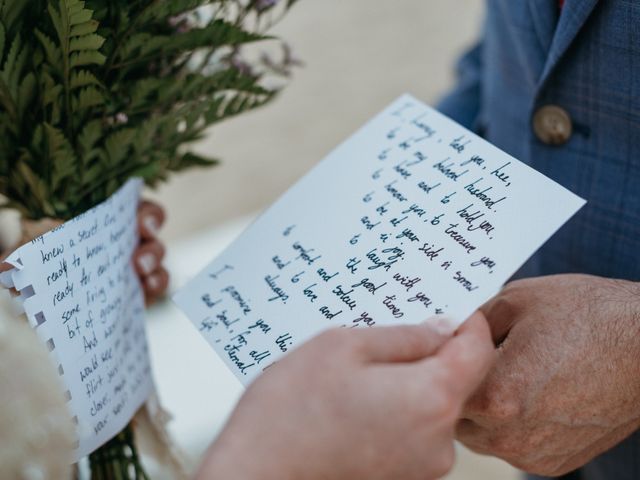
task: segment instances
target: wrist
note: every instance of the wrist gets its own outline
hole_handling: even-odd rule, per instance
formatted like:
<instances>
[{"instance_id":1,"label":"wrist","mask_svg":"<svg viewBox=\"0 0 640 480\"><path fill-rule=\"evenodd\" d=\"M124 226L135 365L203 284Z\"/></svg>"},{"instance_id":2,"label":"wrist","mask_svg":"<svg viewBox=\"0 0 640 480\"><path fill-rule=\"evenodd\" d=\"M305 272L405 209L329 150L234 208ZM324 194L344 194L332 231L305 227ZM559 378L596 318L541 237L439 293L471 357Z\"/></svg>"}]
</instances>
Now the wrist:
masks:
<instances>
[{"instance_id":1,"label":"wrist","mask_svg":"<svg viewBox=\"0 0 640 480\"><path fill-rule=\"evenodd\" d=\"M235 435L233 431L225 430L210 448L206 455L206 459L201 466L195 480L224 480L228 479L241 480L286 480L296 478L291 475L285 458L278 458L274 452L266 451L264 445L245 444L243 435Z\"/></svg>"}]
</instances>

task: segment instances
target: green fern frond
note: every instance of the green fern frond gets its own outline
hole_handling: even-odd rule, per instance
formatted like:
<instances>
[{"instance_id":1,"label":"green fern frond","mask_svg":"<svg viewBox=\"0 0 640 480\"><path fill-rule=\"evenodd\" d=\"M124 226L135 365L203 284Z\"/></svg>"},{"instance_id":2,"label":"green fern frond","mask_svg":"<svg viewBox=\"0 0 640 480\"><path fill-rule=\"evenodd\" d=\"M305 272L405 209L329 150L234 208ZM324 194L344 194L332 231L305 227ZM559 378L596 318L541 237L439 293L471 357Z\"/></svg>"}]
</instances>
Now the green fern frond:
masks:
<instances>
[{"instance_id":1,"label":"green fern frond","mask_svg":"<svg viewBox=\"0 0 640 480\"><path fill-rule=\"evenodd\" d=\"M135 137L135 130L130 128L123 128L125 129L118 130L110 134L105 141L105 160L109 165L114 166L118 165L124 160L128 153Z\"/></svg>"},{"instance_id":2,"label":"green fern frond","mask_svg":"<svg viewBox=\"0 0 640 480\"><path fill-rule=\"evenodd\" d=\"M17 85L15 85L15 79L19 77L20 73L19 69L20 65L23 65L24 61L20 61L20 58L25 58L26 50L22 48L22 42L19 35L14 38L4 61L2 70L0 70L0 104L8 113L14 122L18 122L18 108L16 104L17 90Z\"/></svg>"},{"instance_id":3,"label":"green fern frond","mask_svg":"<svg viewBox=\"0 0 640 480\"><path fill-rule=\"evenodd\" d=\"M82 50L84 51L75 52L70 55L70 68L74 68L82 66L99 65L104 65L106 60L106 56L97 51Z\"/></svg>"},{"instance_id":4,"label":"green fern frond","mask_svg":"<svg viewBox=\"0 0 640 480\"><path fill-rule=\"evenodd\" d=\"M81 87L90 86L96 86L101 88L105 88L102 84L94 74L87 70L75 70L71 73L70 84L70 88L73 90Z\"/></svg>"},{"instance_id":5,"label":"green fern frond","mask_svg":"<svg viewBox=\"0 0 640 480\"><path fill-rule=\"evenodd\" d=\"M21 0L3 0L0 4L0 20L6 27L9 32L18 21L24 13L24 11L28 5L28 2Z\"/></svg>"},{"instance_id":6,"label":"green fern frond","mask_svg":"<svg viewBox=\"0 0 640 480\"><path fill-rule=\"evenodd\" d=\"M217 49L224 46L235 47L246 44L265 40L273 38L265 35L246 31L235 24L218 18L203 28L194 28L184 33L164 36L157 35L149 38L144 42L139 42L136 49L128 45L128 58L123 57L113 68L120 68L147 62L151 59L170 56L178 52L190 52L202 48L207 48Z\"/></svg>"},{"instance_id":7,"label":"green fern frond","mask_svg":"<svg viewBox=\"0 0 640 480\"><path fill-rule=\"evenodd\" d=\"M63 181L72 177L78 174L76 170L77 162L75 153L69 141L60 130L48 124L44 124L44 129L47 146L47 154L51 170L51 188L54 192Z\"/></svg>"},{"instance_id":8,"label":"green fern frond","mask_svg":"<svg viewBox=\"0 0 640 480\"><path fill-rule=\"evenodd\" d=\"M77 140L78 147L82 162L86 165L97 156L97 145L103 134L103 125L101 120L91 120L82 129L79 134Z\"/></svg>"},{"instance_id":9,"label":"green fern frond","mask_svg":"<svg viewBox=\"0 0 640 480\"><path fill-rule=\"evenodd\" d=\"M139 17L139 23L166 22L169 18L177 16L186 12L189 12L201 6L228 3L228 0L167 0L149 3Z\"/></svg>"},{"instance_id":10,"label":"green fern frond","mask_svg":"<svg viewBox=\"0 0 640 480\"><path fill-rule=\"evenodd\" d=\"M28 72L25 77L21 79L17 94L17 102L18 116L21 120L24 118L36 95L37 83L35 75L31 72Z\"/></svg>"},{"instance_id":11,"label":"green fern frond","mask_svg":"<svg viewBox=\"0 0 640 480\"><path fill-rule=\"evenodd\" d=\"M0 65L3 57L6 39L6 30L2 22L0 22Z\"/></svg>"},{"instance_id":12,"label":"green fern frond","mask_svg":"<svg viewBox=\"0 0 640 480\"><path fill-rule=\"evenodd\" d=\"M71 217L102 201L132 175L141 175L150 186L168 178L170 172L187 168L214 165L216 161L187 152L189 144L201 138L209 126L266 104L279 92L267 86L262 72L252 72L234 61L244 44L274 39L265 33L257 19L262 14L251 0L0 0L0 194L7 196L8 203L30 218L46 216ZM294 0L279 3L287 8Z\"/></svg>"},{"instance_id":13,"label":"green fern frond","mask_svg":"<svg viewBox=\"0 0 640 480\"><path fill-rule=\"evenodd\" d=\"M93 86L87 86L89 87L82 88L77 95L72 96L72 100L71 107L74 112L80 112L104 104L105 98L101 92Z\"/></svg>"},{"instance_id":14,"label":"green fern frond","mask_svg":"<svg viewBox=\"0 0 640 480\"><path fill-rule=\"evenodd\" d=\"M62 53L59 47L54 43L52 39L36 28L33 33L40 42L44 49L46 56L48 62L50 66L57 70L62 74L61 70L62 64Z\"/></svg>"}]
</instances>

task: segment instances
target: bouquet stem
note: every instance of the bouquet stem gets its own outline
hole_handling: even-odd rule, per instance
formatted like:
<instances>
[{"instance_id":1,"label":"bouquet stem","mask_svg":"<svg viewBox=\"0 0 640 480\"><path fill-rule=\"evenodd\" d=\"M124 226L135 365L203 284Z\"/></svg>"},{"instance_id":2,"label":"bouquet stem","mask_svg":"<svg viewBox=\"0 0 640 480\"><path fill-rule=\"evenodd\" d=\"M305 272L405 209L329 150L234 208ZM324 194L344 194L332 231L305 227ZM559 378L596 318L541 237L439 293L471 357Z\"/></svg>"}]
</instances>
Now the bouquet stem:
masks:
<instances>
[{"instance_id":1,"label":"bouquet stem","mask_svg":"<svg viewBox=\"0 0 640 480\"><path fill-rule=\"evenodd\" d=\"M133 427L131 422L123 430L112 439L89 456L89 460L92 480L150 480L142 465L135 445Z\"/></svg>"}]
</instances>

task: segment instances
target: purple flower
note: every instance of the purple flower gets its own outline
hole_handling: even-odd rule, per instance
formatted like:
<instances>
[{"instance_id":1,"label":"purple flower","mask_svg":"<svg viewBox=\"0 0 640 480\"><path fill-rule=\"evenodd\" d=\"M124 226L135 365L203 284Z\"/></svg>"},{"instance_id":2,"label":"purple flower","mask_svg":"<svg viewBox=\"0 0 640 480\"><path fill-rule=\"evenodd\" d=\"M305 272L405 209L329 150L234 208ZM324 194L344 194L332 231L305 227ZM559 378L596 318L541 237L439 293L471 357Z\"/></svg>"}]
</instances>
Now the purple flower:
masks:
<instances>
[{"instance_id":1,"label":"purple flower","mask_svg":"<svg viewBox=\"0 0 640 480\"><path fill-rule=\"evenodd\" d=\"M235 68L241 73L248 76L253 76L254 74L252 66L249 63L242 59L238 53L234 53L230 58L230 64Z\"/></svg>"},{"instance_id":2,"label":"purple flower","mask_svg":"<svg viewBox=\"0 0 640 480\"><path fill-rule=\"evenodd\" d=\"M180 15L169 17L168 22L171 27L174 28L177 33L186 33L190 31L193 27L193 25L190 20L188 14L180 14Z\"/></svg>"},{"instance_id":3,"label":"purple flower","mask_svg":"<svg viewBox=\"0 0 640 480\"><path fill-rule=\"evenodd\" d=\"M115 123L118 124L124 124L128 123L128 119L129 121L127 114L123 112L120 112L116 114L115 119Z\"/></svg>"},{"instance_id":4,"label":"purple flower","mask_svg":"<svg viewBox=\"0 0 640 480\"><path fill-rule=\"evenodd\" d=\"M277 4L279 0L256 0L255 3L254 8L260 12L262 12L272 8Z\"/></svg>"}]
</instances>

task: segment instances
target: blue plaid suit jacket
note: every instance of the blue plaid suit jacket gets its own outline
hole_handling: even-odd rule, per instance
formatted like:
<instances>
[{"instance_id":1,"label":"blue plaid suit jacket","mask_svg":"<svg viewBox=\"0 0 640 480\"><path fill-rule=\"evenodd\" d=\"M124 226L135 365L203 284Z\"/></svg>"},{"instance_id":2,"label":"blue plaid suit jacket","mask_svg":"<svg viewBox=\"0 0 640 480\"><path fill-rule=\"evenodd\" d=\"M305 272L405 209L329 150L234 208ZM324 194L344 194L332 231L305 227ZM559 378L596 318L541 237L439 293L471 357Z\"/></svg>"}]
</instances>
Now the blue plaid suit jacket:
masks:
<instances>
[{"instance_id":1,"label":"blue plaid suit jacket","mask_svg":"<svg viewBox=\"0 0 640 480\"><path fill-rule=\"evenodd\" d=\"M481 41L462 58L458 66L459 79L456 88L440 104L441 111L482 135L494 144L588 200L587 206L552 238L524 267L519 275L528 276L575 272L640 281L640 0L567 0L560 15L556 0L488 0L487 17ZM586 466L572 478L584 480L640 480L640 432L632 437ZM532 129L532 116L537 109L548 104L558 105L569 113L575 128L570 140L562 146L549 146L538 140Z\"/></svg>"}]
</instances>

